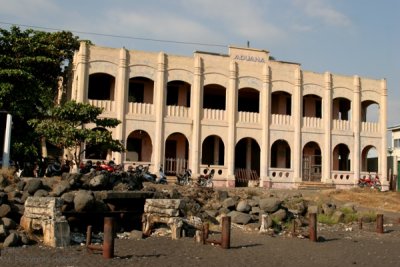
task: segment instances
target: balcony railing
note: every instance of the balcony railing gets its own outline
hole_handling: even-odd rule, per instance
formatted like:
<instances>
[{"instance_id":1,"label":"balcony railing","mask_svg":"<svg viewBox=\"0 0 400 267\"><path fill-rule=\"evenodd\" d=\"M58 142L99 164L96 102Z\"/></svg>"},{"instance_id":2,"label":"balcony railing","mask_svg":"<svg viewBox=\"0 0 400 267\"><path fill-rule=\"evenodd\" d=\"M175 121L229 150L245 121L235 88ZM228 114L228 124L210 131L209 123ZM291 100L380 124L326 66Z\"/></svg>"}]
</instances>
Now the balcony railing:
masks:
<instances>
[{"instance_id":1,"label":"balcony railing","mask_svg":"<svg viewBox=\"0 0 400 267\"><path fill-rule=\"evenodd\" d=\"M321 128L322 126L322 120L321 118L313 117L303 117L303 127L310 128Z\"/></svg>"},{"instance_id":2,"label":"balcony railing","mask_svg":"<svg viewBox=\"0 0 400 267\"><path fill-rule=\"evenodd\" d=\"M277 114L272 114L271 119L272 117L272 123L270 124L277 125L292 125L292 117L291 115Z\"/></svg>"},{"instance_id":3,"label":"balcony railing","mask_svg":"<svg viewBox=\"0 0 400 267\"><path fill-rule=\"evenodd\" d=\"M238 121L242 123L260 123L260 114L255 112L246 112L240 111L242 112L238 112Z\"/></svg>"},{"instance_id":4,"label":"balcony railing","mask_svg":"<svg viewBox=\"0 0 400 267\"><path fill-rule=\"evenodd\" d=\"M204 119L211 120L216 120L225 121L226 119L226 112L225 110L211 109L205 109L203 110L204 114Z\"/></svg>"},{"instance_id":5,"label":"balcony railing","mask_svg":"<svg viewBox=\"0 0 400 267\"><path fill-rule=\"evenodd\" d=\"M132 102L128 103L128 112L129 114L140 115L153 115L154 113L154 106L153 104L145 103L130 103Z\"/></svg>"},{"instance_id":6,"label":"balcony railing","mask_svg":"<svg viewBox=\"0 0 400 267\"><path fill-rule=\"evenodd\" d=\"M103 100L89 99L88 101L90 105L101 108L103 108L105 112L114 112L115 110L115 102L110 100Z\"/></svg>"},{"instance_id":7,"label":"balcony railing","mask_svg":"<svg viewBox=\"0 0 400 267\"><path fill-rule=\"evenodd\" d=\"M188 118L189 116L190 108L182 106L172 106L168 105L167 108L166 116L171 117L181 117Z\"/></svg>"},{"instance_id":8,"label":"balcony railing","mask_svg":"<svg viewBox=\"0 0 400 267\"><path fill-rule=\"evenodd\" d=\"M347 131L351 130L351 126L350 121L346 120L335 120L337 119L333 120L333 130Z\"/></svg>"},{"instance_id":9,"label":"balcony railing","mask_svg":"<svg viewBox=\"0 0 400 267\"><path fill-rule=\"evenodd\" d=\"M361 131L366 132L378 133L379 131L379 123L369 122L362 122L361 127Z\"/></svg>"}]
</instances>

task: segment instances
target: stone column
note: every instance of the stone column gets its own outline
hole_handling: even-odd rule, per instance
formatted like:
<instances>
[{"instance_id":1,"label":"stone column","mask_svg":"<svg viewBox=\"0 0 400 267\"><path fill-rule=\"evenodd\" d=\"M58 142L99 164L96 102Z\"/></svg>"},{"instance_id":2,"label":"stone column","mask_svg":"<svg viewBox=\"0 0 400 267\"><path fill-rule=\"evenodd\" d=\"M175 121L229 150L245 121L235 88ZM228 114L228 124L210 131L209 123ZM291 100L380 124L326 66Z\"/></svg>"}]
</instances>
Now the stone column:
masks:
<instances>
[{"instance_id":1,"label":"stone column","mask_svg":"<svg viewBox=\"0 0 400 267\"><path fill-rule=\"evenodd\" d=\"M302 97L302 73L299 65L295 72L295 82L293 108L293 112L292 114L294 126L294 149L292 158L293 160L293 169L294 173L293 182L296 183L300 183L302 180L302 144L301 127L303 118L302 109L303 104Z\"/></svg>"},{"instance_id":2,"label":"stone column","mask_svg":"<svg viewBox=\"0 0 400 267\"><path fill-rule=\"evenodd\" d=\"M322 155L322 182L327 182L331 179L332 157L332 143L331 139L332 121L332 77L330 73L326 71L325 76L325 81L324 104L323 116L324 128L324 147Z\"/></svg>"},{"instance_id":3,"label":"stone column","mask_svg":"<svg viewBox=\"0 0 400 267\"><path fill-rule=\"evenodd\" d=\"M354 76L354 82L353 105L352 109L353 113L352 117L353 119L353 128L354 142L354 146L352 155L353 163L352 163L354 174L353 184L356 185L358 184L358 179L360 178L361 162L360 157L361 159L360 142L361 117L361 97L360 93L361 87L360 79L358 76Z\"/></svg>"},{"instance_id":4,"label":"stone column","mask_svg":"<svg viewBox=\"0 0 400 267\"><path fill-rule=\"evenodd\" d=\"M386 80L382 78L381 83L381 94L379 114L379 118L380 134L382 136L380 149L378 149L379 157L379 165L380 179L384 189L389 189L389 185L387 179L388 178L387 173L388 168L387 163L387 127L387 89Z\"/></svg>"},{"instance_id":5,"label":"stone column","mask_svg":"<svg viewBox=\"0 0 400 267\"><path fill-rule=\"evenodd\" d=\"M227 103L226 108L228 124L228 139L226 143L227 167L227 187L235 187L235 156L236 134L236 125L237 103L237 75L237 63L234 61L230 61L229 83L227 91Z\"/></svg>"},{"instance_id":6,"label":"stone column","mask_svg":"<svg viewBox=\"0 0 400 267\"><path fill-rule=\"evenodd\" d=\"M166 82L167 78L166 73L166 55L162 52L160 52L158 58L157 75L154 87L155 91L154 96L155 125L154 144L154 148L153 152L154 154L153 161L154 163L152 172L157 172L161 164L163 164L165 139L164 141L164 127L163 122L165 106L165 102Z\"/></svg>"},{"instance_id":7,"label":"stone column","mask_svg":"<svg viewBox=\"0 0 400 267\"><path fill-rule=\"evenodd\" d=\"M88 94L88 89L89 75L88 71L89 51L88 53L89 47L85 41L81 41L77 59L78 61L76 65L76 74L74 78L75 79L74 83L76 83L72 90L72 99L74 99L78 102L85 102L87 98Z\"/></svg>"},{"instance_id":8,"label":"stone column","mask_svg":"<svg viewBox=\"0 0 400 267\"><path fill-rule=\"evenodd\" d=\"M192 177L198 177L200 173L199 163L200 164L199 158L200 150L200 137L201 117L203 109L203 73L202 60L199 55L195 55L194 68L194 74L193 89L191 97L191 107L193 123L193 129L191 143L189 151L190 151L190 168L192 171Z\"/></svg>"},{"instance_id":9,"label":"stone column","mask_svg":"<svg viewBox=\"0 0 400 267\"><path fill-rule=\"evenodd\" d=\"M128 71L128 52L125 48L121 48L120 50L118 71L117 76L116 82L115 99L115 103L117 119L121 121L121 124L118 125L115 130L115 134L114 138L121 141L126 146L125 127L125 116L126 106L128 95L128 86L129 82ZM113 153L113 157L118 163L122 163L125 159L121 153Z\"/></svg>"},{"instance_id":10,"label":"stone column","mask_svg":"<svg viewBox=\"0 0 400 267\"><path fill-rule=\"evenodd\" d=\"M260 105L261 120L262 130L261 144L260 167L260 187L269 187L270 183L268 175L268 171L270 164L270 142L269 138L270 134L269 135L270 117L270 96L271 88L270 90L271 75L271 71L269 66L265 63L263 70L263 74L262 81L263 81L261 94Z\"/></svg>"}]
</instances>

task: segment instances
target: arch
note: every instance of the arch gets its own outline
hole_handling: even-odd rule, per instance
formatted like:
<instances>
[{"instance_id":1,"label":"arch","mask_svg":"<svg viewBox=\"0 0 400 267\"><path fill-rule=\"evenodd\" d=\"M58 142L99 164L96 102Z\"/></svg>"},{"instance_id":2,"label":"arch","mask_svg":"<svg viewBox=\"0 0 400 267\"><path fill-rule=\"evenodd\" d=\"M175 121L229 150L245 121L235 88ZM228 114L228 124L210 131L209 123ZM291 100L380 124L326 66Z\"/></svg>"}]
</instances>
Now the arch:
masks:
<instances>
[{"instance_id":1,"label":"arch","mask_svg":"<svg viewBox=\"0 0 400 267\"><path fill-rule=\"evenodd\" d=\"M208 109L214 109L225 110L226 108L226 88L218 84L210 84L203 87L203 108Z\"/></svg>"},{"instance_id":2,"label":"arch","mask_svg":"<svg viewBox=\"0 0 400 267\"><path fill-rule=\"evenodd\" d=\"M182 172L182 170L187 169L188 165L189 153L189 144L188 140L184 134L177 132L170 134L166 139L164 152L165 150L165 173L169 175L175 175Z\"/></svg>"},{"instance_id":3,"label":"arch","mask_svg":"<svg viewBox=\"0 0 400 267\"><path fill-rule=\"evenodd\" d=\"M364 122L379 122L379 109L380 107L378 103L374 101L370 100L366 100L361 103L361 121Z\"/></svg>"},{"instance_id":4,"label":"arch","mask_svg":"<svg viewBox=\"0 0 400 267\"><path fill-rule=\"evenodd\" d=\"M322 118L322 99L321 97L317 95L312 94L310 95L304 95L303 98L303 117L311 117Z\"/></svg>"},{"instance_id":5,"label":"arch","mask_svg":"<svg viewBox=\"0 0 400 267\"><path fill-rule=\"evenodd\" d=\"M111 150L110 152L103 144L85 144L85 159L91 159L102 160L106 160L109 153L110 154L111 154ZM108 130L104 128L100 127L97 127L90 130L95 131L108 132Z\"/></svg>"},{"instance_id":6,"label":"arch","mask_svg":"<svg viewBox=\"0 0 400 267\"><path fill-rule=\"evenodd\" d=\"M305 181L314 181L319 182L321 181L322 165L322 159L321 150L319 146L316 142L312 141L306 144L303 148L302 156L303 160L302 169L302 180Z\"/></svg>"},{"instance_id":7,"label":"arch","mask_svg":"<svg viewBox=\"0 0 400 267\"><path fill-rule=\"evenodd\" d=\"M364 172L374 172L378 173L379 159L376 147L372 145L368 145L362 150L361 157L361 171Z\"/></svg>"},{"instance_id":8,"label":"arch","mask_svg":"<svg viewBox=\"0 0 400 267\"><path fill-rule=\"evenodd\" d=\"M89 75L88 90L88 99L99 100L114 100L115 86L115 77L109 74L103 73L94 73Z\"/></svg>"},{"instance_id":9,"label":"arch","mask_svg":"<svg viewBox=\"0 0 400 267\"><path fill-rule=\"evenodd\" d=\"M151 162L152 152L152 142L150 136L146 131L142 130L135 130L128 135L126 143L126 160L128 161L132 161Z\"/></svg>"},{"instance_id":10,"label":"arch","mask_svg":"<svg viewBox=\"0 0 400 267\"><path fill-rule=\"evenodd\" d=\"M252 112L259 113L260 100L260 96L259 91L253 88L246 87L244 88L239 89L238 94L238 111L241 112Z\"/></svg>"},{"instance_id":11,"label":"arch","mask_svg":"<svg viewBox=\"0 0 400 267\"><path fill-rule=\"evenodd\" d=\"M129 79L128 96L128 102L143 103L153 104L154 88L154 81L148 78L140 76L141 77L134 77Z\"/></svg>"},{"instance_id":12,"label":"arch","mask_svg":"<svg viewBox=\"0 0 400 267\"><path fill-rule=\"evenodd\" d=\"M291 115L292 107L292 96L291 94L284 91L276 91L271 94L271 114Z\"/></svg>"},{"instance_id":13,"label":"arch","mask_svg":"<svg viewBox=\"0 0 400 267\"><path fill-rule=\"evenodd\" d=\"M245 137L238 141L235 147L235 182L236 186L247 186L250 179L254 179L254 176L256 176L256 179L259 179L260 173L260 147L256 140L249 137Z\"/></svg>"},{"instance_id":14,"label":"arch","mask_svg":"<svg viewBox=\"0 0 400 267\"><path fill-rule=\"evenodd\" d=\"M211 135L204 139L204 140L202 144L202 149L201 164L208 165L224 165L225 148L222 140L219 136L215 135Z\"/></svg>"},{"instance_id":15,"label":"arch","mask_svg":"<svg viewBox=\"0 0 400 267\"><path fill-rule=\"evenodd\" d=\"M351 170L350 151L347 145L342 143L337 145L336 145L332 153L332 161L333 167L332 165L332 170L345 171L349 171Z\"/></svg>"},{"instance_id":16,"label":"arch","mask_svg":"<svg viewBox=\"0 0 400 267\"><path fill-rule=\"evenodd\" d=\"M270 157L271 159L270 164L271 162L271 168L288 168L288 170L291 166L291 150L289 145L287 141L285 140L279 139L274 142L271 147L271 153Z\"/></svg>"},{"instance_id":17,"label":"arch","mask_svg":"<svg viewBox=\"0 0 400 267\"><path fill-rule=\"evenodd\" d=\"M179 80L175 80L167 83L167 88L166 105L173 106L179 106L190 107L191 91L191 86L189 83Z\"/></svg>"},{"instance_id":18,"label":"arch","mask_svg":"<svg viewBox=\"0 0 400 267\"><path fill-rule=\"evenodd\" d=\"M350 121L351 119L351 102L349 99L341 97L337 97L339 98L334 98L332 102L332 118L338 120L345 120Z\"/></svg>"}]
</instances>

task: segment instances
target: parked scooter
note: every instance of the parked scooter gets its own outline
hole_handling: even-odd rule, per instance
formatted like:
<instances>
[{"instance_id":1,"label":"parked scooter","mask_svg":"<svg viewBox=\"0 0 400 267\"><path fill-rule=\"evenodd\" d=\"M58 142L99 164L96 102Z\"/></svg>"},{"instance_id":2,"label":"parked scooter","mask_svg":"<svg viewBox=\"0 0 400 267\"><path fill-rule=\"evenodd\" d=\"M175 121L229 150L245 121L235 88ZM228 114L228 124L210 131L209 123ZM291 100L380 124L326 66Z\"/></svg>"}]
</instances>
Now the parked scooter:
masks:
<instances>
[{"instance_id":1,"label":"parked scooter","mask_svg":"<svg viewBox=\"0 0 400 267\"><path fill-rule=\"evenodd\" d=\"M168 183L167 180L165 173L164 172L163 167L161 164L159 171L159 176L156 180L156 183L161 184L166 184Z\"/></svg>"},{"instance_id":2,"label":"parked scooter","mask_svg":"<svg viewBox=\"0 0 400 267\"><path fill-rule=\"evenodd\" d=\"M210 170L208 165L204 175L200 175L200 177L198 177L197 185L203 187L213 187L213 178L215 171L214 169Z\"/></svg>"},{"instance_id":3,"label":"parked scooter","mask_svg":"<svg viewBox=\"0 0 400 267\"><path fill-rule=\"evenodd\" d=\"M177 174L177 184L180 185L191 185L192 183L192 176L191 178L192 173L191 169L185 169L183 173L179 174Z\"/></svg>"}]
</instances>

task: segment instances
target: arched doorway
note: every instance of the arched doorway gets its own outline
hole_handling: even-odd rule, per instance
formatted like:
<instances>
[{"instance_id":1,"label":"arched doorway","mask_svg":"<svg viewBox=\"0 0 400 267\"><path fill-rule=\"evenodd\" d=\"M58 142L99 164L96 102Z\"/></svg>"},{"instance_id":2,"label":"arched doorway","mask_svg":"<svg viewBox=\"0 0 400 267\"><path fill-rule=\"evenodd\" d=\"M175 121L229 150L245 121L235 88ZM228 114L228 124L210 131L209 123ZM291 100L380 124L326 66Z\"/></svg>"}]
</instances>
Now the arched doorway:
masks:
<instances>
[{"instance_id":1,"label":"arched doorway","mask_svg":"<svg viewBox=\"0 0 400 267\"><path fill-rule=\"evenodd\" d=\"M211 135L206 138L203 142L202 147L202 151L201 164L208 165L224 165L224 144L219 136L215 135Z\"/></svg>"},{"instance_id":2,"label":"arched doorway","mask_svg":"<svg viewBox=\"0 0 400 267\"><path fill-rule=\"evenodd\" d=\"M303 149L302 180L305 181L321 182L322 168L322 159L321 150L319 146L316 142L310 142L305 145Z\"/></svg>"},{"instance_id":3,"label":"arched doorway","mask_svg":"<svg viewBox=\"0 0 400 267\"><path fill-rule=\"evenodd\" d=\"M186 136L180 133L174 133L169 135L165 143L165 159L164 170L167 175L175 175L178 173L180 173L188 167L189 144Z\"/></svg>"},{"instance_id":4,"label":"arched doorway","mask_svg":"<svg viewBox=\"0 0 400 267\"><path fill-rule=\"evenodd\" d=\"M332 160L333 166L332 170L345 171L350 171L351 169L351 165L349 155L350 155L350 151L346 144L339 144L334 148L332 157L333 156Z\"/></svg>"},{"instance_id":5,"label":"arched doorway","mask_svg":"<svg viewBox=\"0 0 400 267\"><path fill-rule=\"evenodd\" d=\"M361 171L364 172L369 172L378 173L379 160L378 156L378 152L375 146L370 145L365 147L362 151L361 157L362 159L362 164Z\"/></svg>"},{"instance_id":6,"label":"arched doorway","mask_svg":"<svg viewBox=\"0 0 400 267\"><path fill-rule=\"evenodd\" d=\"M271 168L285 168L289 169L291 165L291 152L290 147L286 141L284 140L276 140L271 147L271 155L270 153L271 161Z\"/></svg>"},{"instance_id":7,"label":"arched doorway","mask_svg":"<svg viewBox=\"0 0 400 267\"><path fill-rule=\"evenodd\" d=\"M258 143L254 139L247 137L248 138L243 138L236 144L235 151L235 184L237 187L246 186L248 185L249 180L259 180L260 172L260 147Z\"/></svg>"},{"instance_id":8,"label":"arched doorway","mask_svg":"<svg viewBox=\"0 0 400 267\"><path fill-rule=\"evenodd\" d=\"M152 144L151 139L149 135L146 131L140 130L136 130L129 134L129 135L127 139L126 154L126 161L139 162L151 162L152 150Z\"/></svg>"}]
</instances>

